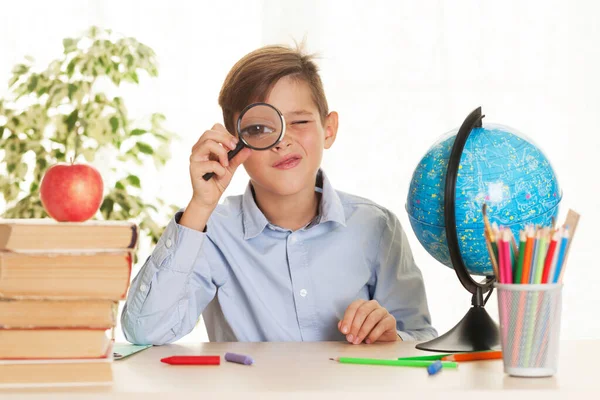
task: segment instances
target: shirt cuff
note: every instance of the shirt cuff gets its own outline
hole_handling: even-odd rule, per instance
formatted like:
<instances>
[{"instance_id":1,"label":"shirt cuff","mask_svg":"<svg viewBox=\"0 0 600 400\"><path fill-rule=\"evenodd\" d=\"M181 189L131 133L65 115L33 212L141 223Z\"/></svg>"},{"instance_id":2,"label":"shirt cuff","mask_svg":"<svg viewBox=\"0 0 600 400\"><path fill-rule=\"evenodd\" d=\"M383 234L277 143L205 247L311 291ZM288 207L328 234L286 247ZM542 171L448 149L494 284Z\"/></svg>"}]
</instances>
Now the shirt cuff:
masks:
<instances>
[{"instance_id":1,"label":"shirt cuff","mask_svg":"<svg viewBox=\"0 0 600 400\"><path fill-rule=\"evenodd\" d=\"M403 340L401 341L414 341L414 339L411 335L406 332L398 330L397 331L398 336Z\"/></svg>"},{"instance_id":2,"label":"shirt cuff","mask_svg":"<svg viewBox=\"0 0 600 400\"><path fill-rule=\"evenodd\" d=\"M194 230L178 224L183 212L179 210L167 225L152 254L153 261L160 268L164 267L179 272L189 272L193 267L198 254L202 247L207 235L206 233ZM170 262L164 263L170 257Z\"/></svg>"}]
</instances>

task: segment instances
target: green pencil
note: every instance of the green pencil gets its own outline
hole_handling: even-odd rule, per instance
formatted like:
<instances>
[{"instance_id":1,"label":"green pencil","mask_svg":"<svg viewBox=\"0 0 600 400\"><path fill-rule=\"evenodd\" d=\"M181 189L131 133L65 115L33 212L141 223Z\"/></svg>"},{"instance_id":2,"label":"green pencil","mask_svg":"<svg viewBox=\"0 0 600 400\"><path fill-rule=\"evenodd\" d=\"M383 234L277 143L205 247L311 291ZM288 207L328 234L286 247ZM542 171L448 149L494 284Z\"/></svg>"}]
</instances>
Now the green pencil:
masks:
<instances>
[{"instance_id":1,"label":"green pencil","mask_svg":"<svg viewBox=\"0 0 600 400\"><path fill-rule=\"evenodd\" d=\"M381 359L359 358L342 357L335 359L330 359L335 360L341 363L351 364L374 365L396 366L411 367L421 367L426 368L437 361L417 360L399 360ZM446 361L442 361L443 368L457 368L459 363Z\"/></svg>"},{"instance_id":2,"label":"green pencil","mask_svg":"<svg viewBox=\"0 0 600 400\"><path fill-rule=\"evenodd\" d=\"M522 278L523 266L525 255L526 240L526 236L525 231L520 232L519 248L518 255L519 255L514 278L513 282L518 284L521 283Z\"/></svg>"},{"instance_id":3,"label":"green pencil","mask_svg":"<svg viewBox=\"0 0 600 400\"><path fill-rule=\"evenodd\" d=\"M535 267L534 284L541 284L542 279L543 269L545 259L548 246L548 229L544 228L541 234L538 250L538 255L536 259L537 264Z\"/></svg>"},{"instance_id":4,"label":"green pencil","mask_svg":"<svg viewBox=\"0 0 600 400\"><path fill-rule=\"evenodd\" d=\"M399 357L398 360L414 360L431 361L442 360L442 358L448 356L452 355L452 353L448 353L446 354L430 355L424 356L404 357Z\"/></svg>"}]
</instances>

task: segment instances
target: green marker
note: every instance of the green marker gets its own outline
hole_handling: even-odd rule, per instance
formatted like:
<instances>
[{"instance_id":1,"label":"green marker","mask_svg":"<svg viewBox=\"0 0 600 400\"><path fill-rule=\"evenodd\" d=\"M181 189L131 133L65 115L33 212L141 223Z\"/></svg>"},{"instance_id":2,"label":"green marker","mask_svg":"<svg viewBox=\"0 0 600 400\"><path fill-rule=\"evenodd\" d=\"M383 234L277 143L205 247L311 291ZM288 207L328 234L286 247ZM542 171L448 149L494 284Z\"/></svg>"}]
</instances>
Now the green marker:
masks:
<instances>
[{"instance_id":1,"label":"green marker","mask_svg":"<svg viewBox=\"0 0 600 400\"><path fill-rule=\"evenodd\" d=\"M409 367L421 367L426 368L437 361L419 360L399 360L381 359L359 358L340 357L335 360L341 363L351 364L374 365L396 366ZM446 361L442 361L442 366L445 368L457 368L459 363Z\"/></svg>"}]
</instances>

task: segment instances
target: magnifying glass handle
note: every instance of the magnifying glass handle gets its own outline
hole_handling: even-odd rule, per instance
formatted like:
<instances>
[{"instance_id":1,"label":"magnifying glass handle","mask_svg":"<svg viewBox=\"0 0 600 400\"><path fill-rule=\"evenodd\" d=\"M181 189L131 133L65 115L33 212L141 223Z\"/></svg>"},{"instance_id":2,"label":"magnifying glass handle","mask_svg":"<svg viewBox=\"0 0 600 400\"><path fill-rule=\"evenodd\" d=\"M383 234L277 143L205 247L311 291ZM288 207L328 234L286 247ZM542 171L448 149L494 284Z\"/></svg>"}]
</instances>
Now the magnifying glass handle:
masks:
<instances>
[{"instance_id":1,"label":"magnifying glass handle","mask_svg":"<svg viewBox=\"0 0 600 400\"><path fill-rule=\"evenodd\" d=\"M242 150L245 146L245 145L242 140L239 140L235 148L234 149L229 151L228 154L228 160L230 160ZM214 176L214 172L210 172L203 175L203 178L206 182Z\"/></svg>"}]
</instances>

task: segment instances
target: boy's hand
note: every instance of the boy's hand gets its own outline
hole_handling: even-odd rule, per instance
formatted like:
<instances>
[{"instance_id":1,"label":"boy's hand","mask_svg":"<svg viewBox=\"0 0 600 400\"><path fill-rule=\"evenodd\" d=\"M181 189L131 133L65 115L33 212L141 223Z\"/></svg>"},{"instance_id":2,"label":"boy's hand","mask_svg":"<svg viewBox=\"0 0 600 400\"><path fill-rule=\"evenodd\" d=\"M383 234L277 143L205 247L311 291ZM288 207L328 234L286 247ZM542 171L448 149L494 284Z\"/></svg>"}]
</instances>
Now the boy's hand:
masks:
<instances>
[{"instance_id":1,"label":"boy's hand","mask_svg":"<svg viewBox=\"0 0 600 400\"><path fill-rule=\"evenodd\" d=\"M247 148L242 149L232 160L228 161L228 151L233 150L238 142L238 138L230 134L222 124L215 124L211 129L204 132L192 149L190 160L190 174L193 192L192 202L198 207L212 211L216 206L221 196L229 184L235 171L251 154L251 150ZM207 181L203 180L203 175L210 172L215 172L214 176Z\"/></svg>"},{"instance_id":2,"label":"boy's hand","mask_svg":"<svg viewBox=\"0 0 600 400\"><path fill-rule=\"evenodd\" d=\"M378 341L385 342L400 340L396 330L396 320L390 313L375 300L365 301L367 300L359 299L351 303L347 309L343 319L338 322L338 329L345 335L348 342L355 344L360 344L363 340L368 344Z\"/></svg>"}]
</instances>

